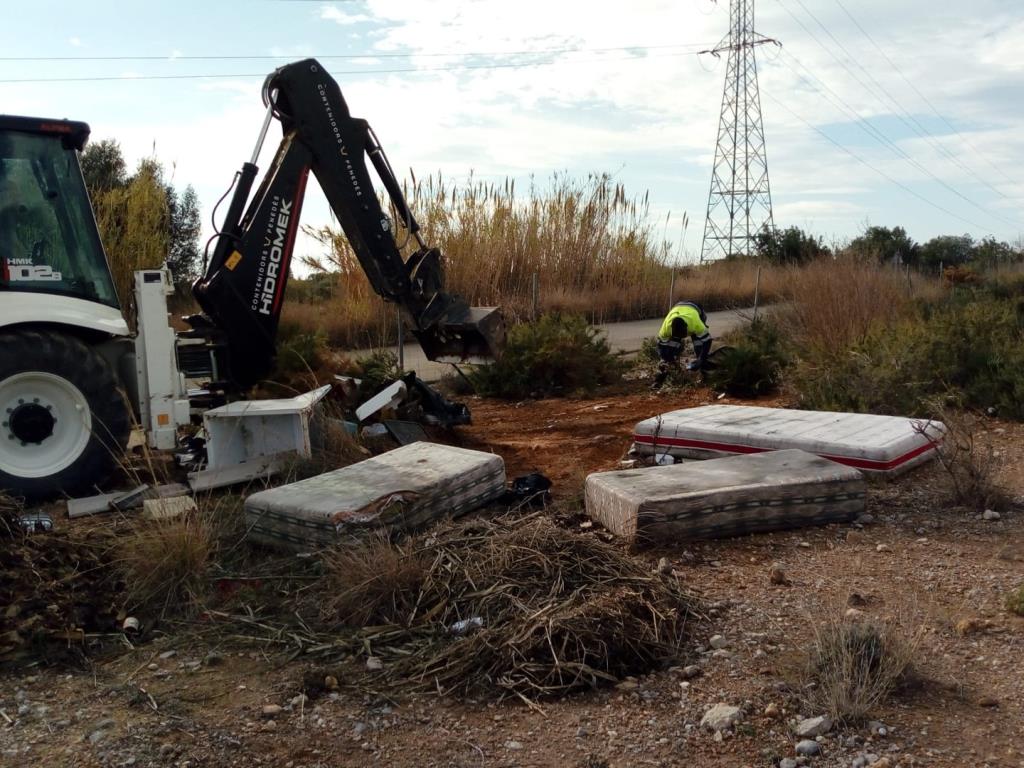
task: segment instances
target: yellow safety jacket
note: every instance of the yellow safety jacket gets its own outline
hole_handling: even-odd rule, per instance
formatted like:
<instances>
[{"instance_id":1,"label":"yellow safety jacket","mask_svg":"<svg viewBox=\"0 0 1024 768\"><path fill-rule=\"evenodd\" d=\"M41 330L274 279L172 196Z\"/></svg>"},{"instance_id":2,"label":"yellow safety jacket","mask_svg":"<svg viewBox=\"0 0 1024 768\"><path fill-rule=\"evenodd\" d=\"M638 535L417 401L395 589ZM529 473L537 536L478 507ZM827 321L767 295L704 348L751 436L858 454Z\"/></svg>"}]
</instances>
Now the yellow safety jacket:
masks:
<instances>
[{"instance_id":1,"label":"yellow safety jacket","mask_svg":"<svg viewBox=\"0 0 1024 768\"><path fill-rule=\"evenodd\" d=\"M686 302L680 302L671 309L665 318L658 335L660 341L667 342L672 339L672 323L674 319L681 318L685 321L688 334L696 341L702 342L710 338L709 331L696 306Z\"/></svg>"}]
</instances>

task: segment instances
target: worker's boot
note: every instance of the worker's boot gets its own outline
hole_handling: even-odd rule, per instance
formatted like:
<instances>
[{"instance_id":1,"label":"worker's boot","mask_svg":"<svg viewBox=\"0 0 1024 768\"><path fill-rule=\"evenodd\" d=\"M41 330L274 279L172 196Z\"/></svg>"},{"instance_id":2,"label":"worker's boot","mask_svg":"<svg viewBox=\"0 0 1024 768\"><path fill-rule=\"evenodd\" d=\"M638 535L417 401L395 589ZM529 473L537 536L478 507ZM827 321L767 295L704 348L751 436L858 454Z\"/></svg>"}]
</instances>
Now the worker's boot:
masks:
<instances>
[{"instance_id":1,"label":"worker's boot","mask_svg":"<svg viewBox=\"0 0 1024 768\"><path fill-rule=\"evenodd\" d=\"M669 375L669 370L668 365L663 363L659 367L658 371L651 386L651 390L659 390Z\"/></svg>"}]
</instances>

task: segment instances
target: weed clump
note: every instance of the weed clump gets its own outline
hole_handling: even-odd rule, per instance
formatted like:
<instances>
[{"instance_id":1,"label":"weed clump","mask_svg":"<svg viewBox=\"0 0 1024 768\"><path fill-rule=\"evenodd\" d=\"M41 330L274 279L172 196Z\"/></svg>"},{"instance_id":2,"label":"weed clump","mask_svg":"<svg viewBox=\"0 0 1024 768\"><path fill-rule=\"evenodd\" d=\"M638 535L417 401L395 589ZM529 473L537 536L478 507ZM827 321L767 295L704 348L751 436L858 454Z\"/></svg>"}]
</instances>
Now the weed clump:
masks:
<instances>
[{"instance_id":1,"label":"weed clump","mask_svg":"<svg viewBox=\"0 0 1024 768\"><path fill-rule=\"evenodd\" d=\"M516 326L509 332L506 346L500 359L490 365L476 369L469 375L476 390L480 395L509 398L538 397L593 392L597 387L615 382L621 375L623 364L613 355L606 339L580 315L547 314L537 321Z\"/></svg>"},{"instance_id":2,"label":"weed clump","mask_svg":"<svg viewBox=\"0 0 1024 768\"><path fill-rule=\"evenodd\" d=\"M733 343L714 354L705 380L712 388L735 397L751 398L770 393L777 389L785 362L782 335L777 325L765 320L756 320L742 330Z\"/></svg>"},{"instance_id":3,"label":"weed clump","mask_svg":"<svg viewBox=\"0 0 1024 768\"><path fill-rule=\"evenodd\" d=\"M863 720L878 706L884 702L907 677L921 640L921 630L907 632L897 620L866 619L849 621L839 615L816 626L806 664L805 679L808 702L818 710L824 710L834 719L848 723L855 723Z\"/></svg>"},{"instance_id":4,"label":"weed clump","mask_svg":"<svg viewBox=\"0 0 1024 768\"><path fill-rule=\"evenodd\" d=\"M187 611L195 606L204 596L207 571L215 551L215 538L212 526L201 514L194 513L168 520L140 521L118 541L116 560L122 577L128 588L128 604L150 613L162 616L177 610Z\"/></svg>"},{"instance_id":5,"label":"weed clump","mask_svg":"<svg viewBox=\"0 0 1024 768\"><path fill-rule=\"evenodd\" d=\"M1016 615L1024 617L1024 583L1022 585L1008 594L1005 601L1007 610Z\"/></svg>"}]
</instances>

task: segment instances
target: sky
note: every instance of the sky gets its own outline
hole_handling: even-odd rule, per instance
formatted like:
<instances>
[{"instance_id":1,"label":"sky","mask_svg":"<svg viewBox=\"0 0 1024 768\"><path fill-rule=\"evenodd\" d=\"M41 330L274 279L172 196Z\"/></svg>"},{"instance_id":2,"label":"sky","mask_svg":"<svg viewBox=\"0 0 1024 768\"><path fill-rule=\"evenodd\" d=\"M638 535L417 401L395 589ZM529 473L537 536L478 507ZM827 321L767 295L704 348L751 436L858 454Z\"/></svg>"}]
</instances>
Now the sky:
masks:
<instances>
[{"instance_id":1,"label":"sky","mask_svg":"<svg viewBox=\"0 0 1024 768\"><path fill-rule=\"evenodd\" d=\"M729 27L727 0L418 0L197 0L74 3L37 0L8 9L0 33L0 112L85 120L95 139L116 138L130 165L155 152L180 188L191 183L199 194L207 236L211 210L253 148L264 114L259 91L266 73L291 60L316 56L337 79L353 115L369 120L399 175L441 173L452 181L517 179L544 187L555 172L577 177L608 172L637 198L649 192L651 220L673 243L673 258L687 262L699 258L727 58L697 53L718 44ZM1024 234L1024 6L1017 0L975 0L971 4L922 0L756 0L757 32L781 42L756 49L775 224L805 228L833 244L854 237L868 225L903 226L919 242L941 234L967 234L1015 242ZM311 182L302 222L315 227L330 222L329 206ZM265 168L281 133L273 128L260 159ZM297 246L298 255L318 255L321 246L306 237Z\"/></svg>"}]
</instances>

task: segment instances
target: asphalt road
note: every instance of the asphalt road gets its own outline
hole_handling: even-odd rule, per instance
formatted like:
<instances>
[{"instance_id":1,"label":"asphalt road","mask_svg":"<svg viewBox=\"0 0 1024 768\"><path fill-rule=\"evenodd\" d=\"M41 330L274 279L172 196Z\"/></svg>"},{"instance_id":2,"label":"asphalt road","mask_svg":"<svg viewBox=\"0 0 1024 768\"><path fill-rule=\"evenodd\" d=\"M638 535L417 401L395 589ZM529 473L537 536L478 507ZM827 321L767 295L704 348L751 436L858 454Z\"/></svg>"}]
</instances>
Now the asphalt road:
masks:
<instances>
[{"instance_id":1,"label":"asphalt road","mask_svg":"<svg viewBox=\"0 0 1024 768\"><path fill-rule=\"evenodd\" d=\"M598 329L605 333L613 351L627 355L638 352L644 339L656 335L663 318L659 317L650 319L597 325ZM422 350L416 342L411 342L404 345L404 369L416 371L418 377L429 382L436 381L452 370L449 364L431 362L427 360ZM713 337L721 335L748 321L752 315L752 309L740 309L708 313L708 325ZM369 350L364 350L356 353L357 358Z\"/></svg>"}]
</instances>

